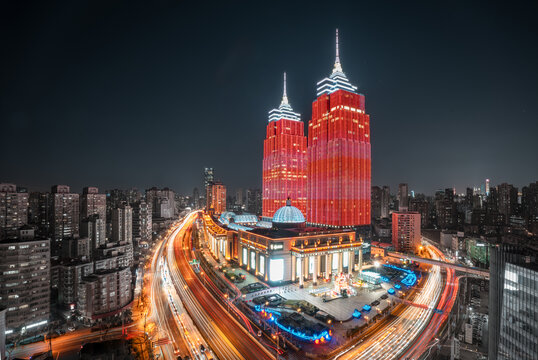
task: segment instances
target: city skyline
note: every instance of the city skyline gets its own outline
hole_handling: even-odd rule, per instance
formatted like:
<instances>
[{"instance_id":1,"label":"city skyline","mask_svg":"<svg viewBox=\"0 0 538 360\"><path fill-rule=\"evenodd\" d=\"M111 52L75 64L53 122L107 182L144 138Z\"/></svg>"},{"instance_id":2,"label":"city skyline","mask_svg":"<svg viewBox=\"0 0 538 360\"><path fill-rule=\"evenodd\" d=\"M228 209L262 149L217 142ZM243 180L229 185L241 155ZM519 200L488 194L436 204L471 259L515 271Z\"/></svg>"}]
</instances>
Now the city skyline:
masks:
<instances>
[{"instance_id":1,"label":"city skyline","mask_svg":"<svg viewBox=\"0 0 538 360\"><path fill-rule=\"evenodd\" d=\"M248 19L226 27L223 19L239 19L251 9L231 8L211 10L200 24L196 5L163 5L150 10L136 5L124 13L118 6L99 8L101 21L94 23L96 8L73 4L62 8L43 4L28 13L13 3L9 18L2 23L13 36L7 43L8 56L3 59L3 71L1 119L7 132L24 134L28 145L20 147L18 137L8 137L1 145L5 153L18 146L18 157L8 157L1 180L37 190L48 190L52 184L68 184L74 189L97 185L101 189L168 186L185 195L201 185L203 165L214 167L219 179L232 188L261 188L262 140L268 111L281 94L281 73L288 72L288 95L306 123L311 117L311 102L315 95L315 83L331 64L333 29L340 28L343 64L368 100L368 112L376 120L372 125L372 184L394 187L401 182L409 183L414 192L431 194L438 188L455 187L459 193L490 178L493 184L508 182L520 187L533 181L538 176L536 168L529 165L538 153L538 145L531 139L536 130L536 72L532 66L538 58L536 47L526 46L537 29L527 18L533 5L514 8L466 6L443 7L395 4L388 12L366 3L355 16L356 5L342 5L341 17L321 25L309 23L304 19L319 13L296 4L286 7L290 15L300 15L299 24L266 27L279 9L270 9L255 23ZM35 150L48 159L61 158L61 162L35 161L30 168L18 160L22 158L36 159ZM403 28L403 14L413 15L417 23ZM209 109L198 94L202 92L216 100ZM182 23L177 21L187 9L196 15ZM505 10L520 21L500 22ZM427 34L417 31L429 23L431 31ZM128 24L137 19L145 19L135 28ZM214 160L222 148L228 156ZM180 36L186 29L192 30L192 37ZM490 17L476 17L479 11L486 11ZM200 123L215 129L208 133ZM155 41L151 28L161 36ZM188 72L193 63L198 71Z\"/></svg>"}]
</instances>

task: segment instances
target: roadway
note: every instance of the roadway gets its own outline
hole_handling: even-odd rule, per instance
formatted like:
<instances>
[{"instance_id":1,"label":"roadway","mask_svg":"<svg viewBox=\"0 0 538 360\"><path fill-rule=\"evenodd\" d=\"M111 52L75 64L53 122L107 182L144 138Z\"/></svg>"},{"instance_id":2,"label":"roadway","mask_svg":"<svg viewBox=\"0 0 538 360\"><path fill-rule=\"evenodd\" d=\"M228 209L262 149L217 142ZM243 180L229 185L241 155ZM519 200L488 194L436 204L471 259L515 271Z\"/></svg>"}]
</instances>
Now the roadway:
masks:
<instances>
[{"instance_id":1,"label":"roadway","mask_svg":"<svg viewBox=\"0 0 538 360\"><path fill-rule=\"evenodd\" d=\"M439 266L433 266L425 281L423 287L415 296L413 303L421 305L425 305L427 309L415 306L411 306L405 307L403 311L399 312L395 318L387 322L387 324L371 336L363 339L353 346L345 350L333 358L338 360L365 359L390 359L401 358L401 354L408 348L423 331L429 322L442 291L442 278ZM438 257L433 251L429 250L432 257Z\"/></svg>"},{"instance_id":2,"label":"roadway","mask_svg":"<svg viewBox=\"0 0 538 360\"><path fill-rule=\"evenodd\" d=\"M191 316L194 322L219 359L225 360L246 359L257 359L262 360L275 358L275 356L271 353L228 312L218 300L214 298L195 273L189 262L191 255L190 243L193 224L198 215L198 211L189 215L184 225L169 242L167 255L169 272L171 280L177 290L183 304Z\"/></svg>"}]
</instances>

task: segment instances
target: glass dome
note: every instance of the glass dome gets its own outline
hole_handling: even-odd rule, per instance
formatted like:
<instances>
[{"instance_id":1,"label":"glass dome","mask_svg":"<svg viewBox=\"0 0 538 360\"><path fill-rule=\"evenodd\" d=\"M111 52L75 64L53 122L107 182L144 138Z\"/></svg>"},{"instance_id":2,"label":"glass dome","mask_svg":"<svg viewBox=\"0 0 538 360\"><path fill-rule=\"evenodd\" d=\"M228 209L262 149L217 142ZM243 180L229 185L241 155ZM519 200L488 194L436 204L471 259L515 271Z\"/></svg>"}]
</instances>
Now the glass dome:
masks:
<instances>
[{"instance_id":1,"label":"glass dome","mask_svg":"<svg viewBox=\"0 0 538 360\"><path fill-rule=\"evenodd\" d=\"M288 225L288 226L292 225L296 226L305 223L306 221L301 211L297 208L291 205L291 201L288 199L286 203L286 206L282 207L276 211L274 215L272 220L273 224L277 225Z\"/></svg>"}]
</instances>

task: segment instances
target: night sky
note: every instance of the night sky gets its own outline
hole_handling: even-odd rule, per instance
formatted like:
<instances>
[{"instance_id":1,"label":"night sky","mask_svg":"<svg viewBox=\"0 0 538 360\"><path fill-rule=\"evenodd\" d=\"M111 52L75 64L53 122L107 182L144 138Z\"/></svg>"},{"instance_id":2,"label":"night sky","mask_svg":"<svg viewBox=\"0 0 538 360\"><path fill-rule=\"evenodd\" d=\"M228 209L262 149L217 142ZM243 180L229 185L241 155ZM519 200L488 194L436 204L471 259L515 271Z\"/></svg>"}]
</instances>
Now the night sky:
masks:
<instances>
[{"instance_id":1,"label":"night sky","mask_svg":"<svg viewBox=\"0 0 538 360\"><path fill-rule=\"evenodd\" d=\"M103 189L139 187L168 186L184 194L201 185L203 166L214 166L217 177L231 188L261 187L262 150L268 111L281 103L282 71L288 72L288 95L294 110L300 112L305 123L309 120L316 82L330 74L334 61L334 31L339 28L343 71L366 97L366 108L371 117L373 185L390 185L394 193L399 182L408 182L414 191L430 193L439 188L456 186L458 193L489 178L494 185L505 181L521 186L538 179L538 2L466 3L429 1L424 3L375 1L365 2L235 2L230 6L194 1L147 2L85 1L47 2L12 1L1 5L0 110L2 159L0 169L0 182L13 182L33 190L48 190L53 183L70 184L75 192L91 184Z\"/></svg>"}]
</instances>

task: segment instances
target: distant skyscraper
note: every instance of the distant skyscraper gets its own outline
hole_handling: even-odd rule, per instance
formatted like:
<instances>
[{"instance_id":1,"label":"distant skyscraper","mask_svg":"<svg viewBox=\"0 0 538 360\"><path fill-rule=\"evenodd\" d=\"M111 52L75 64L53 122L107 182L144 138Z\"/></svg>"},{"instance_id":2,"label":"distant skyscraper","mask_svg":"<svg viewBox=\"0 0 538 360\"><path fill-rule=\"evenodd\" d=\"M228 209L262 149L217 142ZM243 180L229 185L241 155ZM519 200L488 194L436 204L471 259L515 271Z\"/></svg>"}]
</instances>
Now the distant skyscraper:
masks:
<instances>
[{"instance_id":1,"label":"distant skyscraper","mask_svg":"<svg viewBox=\"0 0 538 360\"><path fill-rule=\"evenodd\" d=\"M373 219L376 219L381 217L381 213L382 189L378 186L372 186L371 191L371 214Z\"/></svg>"},{"instance_id":2,"label":"distant skyscraper","mask_svg":"<svg viewBox=\"0 0 538 360\"><path fill-rule=\"evenodd\" d=\"M258 215L258 216L262 214L262 191L259 189L247 189L246 194L246 207L248 212Z\"/></svg>"},{"instance_id":3,"label":"distant skyscraper","mask_svg":"<svg viewBox=\"0 0 538 360\"><path fill-rule=\"evenodd\" d=\"M127 242L132 243L132 208L128 205L125 205L113 210L112 217L112 240L115 242Z\"/></svg>"},{"instance_id":4,"label":"distant skyscraper","mask_svg":"<svg viewBox=\"0 0 538 360\"><path fill-rule=\"evenodd\" d=\"M207 186L214 182L214 169L210 167L206 167L205 169L204 167L204 188L207 188Z\"/></svg>"},{"instance_id":5,"label":"distant skyscraper","mask_svg":"<svg viewBox=\"0 0 538 360\"><path fill-rule=\"evenodd\" d=\"M400 183L398 189L398 197L399 211L405 211L408 209L409 203L409 195L408 184L404 183Z\"/></svg>"},{"instance_id":6,"label":"distant skyscraper","mask_svg":"<svg viewBox=\"0 0 538 360\"><path fill-rule=\"evenodd\" d=\"M511 245L503 244L493 247L490 253L490 283L489 287L488 356L489 360L507 360L511 359L526 360L537 360L538 350L538 309L537 305L538 301L538 253L534 249Z\"/></svg>"},{"instance_id":7,"label":"distant skyscraper","mask_svg":"<svg viewBox=\"0 0 538 360\"><path fill-rule=\"evenodd\" d=\"M357 88L351 84L344 73L340 62L338 44L338 31L336 32L336 58L332 74L317 84L317 98L312 105L312 118L309 123L308 139L307 206L307 221L315 224L339 226L349 226L370 225L370 218L371 166L370 123L369 115L365 114L365 96L356 92Z\"/></svg>"},{"instance_id":8,"label":"distant skyscraper","mask_svg":"<svg viewBox=\"0 0 538 360\"><path fill-rule=\"evenodd\" d=\"M388 218L389 216L390 195L390 188L387 186L383 186L382 190L381 209L381 218Z\"/></svg>"},{"instance_id":9,"label":"distant skyscraper","mask_svg":"<svg viewBox=\"0 0 538 360\"><path fill-rule=\"evenodd\" d=\"M307 161L306 157L307 147L307 140L304 134L304 124L300 118L300 114L294 112L288 101L286 86L286 75L284 72L284 85L282 101L279 107L269 111L269 122L266 128L266 138L264 142L263 173L263 216L272 217L275 211L285 205L288 198L292 199L294 204L302 213L306 215L306 183Z\"/></svg>"},{"instance_id":10,"label":"distant skyscraper","mask_svg":"<svg viewBox=\"0 0 538 360\"><path fill-rule=\"evenodd\" d=\"M407 211L403 212L392 212L392 243L396 251L405 252L416 252L420 244L421 236L421 215L417 212L410 212Z\"/></svg>"},{"instance_id":11,"label":"distant skyscraper","mask_svg":"<svg viewBox=\"0 0 538 360\"><path fill-rule=\"evenodd\" d=\"M244 192L242 188L240 188L236 190L235 205L239 206L240 208L244 203Z\"/></svg>"},{"instance_id":12,"label":"distant skyscraper","mask_svg":"<svg viewBox=\"0 0 538 360\"><path fill-rule=\"evenodd\" d=\"M16 235L18 228L28 223L28 217L29 195L27 192L21 192L17 191L17 186L14 184L0 184L0 239L8 237L10 235Z\"/></svg>"},{"instance_id":13,"label":"distant skyscraper","mask_svg":"<svg viewBox=\"0 0 538 360\"><path fill-rule=\"evenodd\" d=\"M488 179L486 179L485 186L485 190L486 196L489 196L490 192L490 180Z\"/></svg>"}]
</instances>

